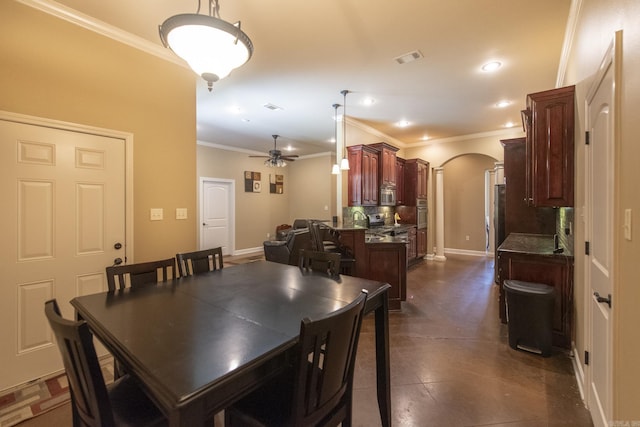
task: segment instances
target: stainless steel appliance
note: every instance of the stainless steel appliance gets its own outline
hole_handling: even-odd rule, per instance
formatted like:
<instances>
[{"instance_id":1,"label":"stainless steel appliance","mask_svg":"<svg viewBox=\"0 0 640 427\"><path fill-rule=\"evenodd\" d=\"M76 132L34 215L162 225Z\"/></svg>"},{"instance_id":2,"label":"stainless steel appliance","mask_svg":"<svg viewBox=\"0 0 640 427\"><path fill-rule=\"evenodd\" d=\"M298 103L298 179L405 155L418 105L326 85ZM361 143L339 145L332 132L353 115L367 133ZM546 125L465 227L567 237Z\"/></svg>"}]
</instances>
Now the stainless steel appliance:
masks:
<instances>
[{"instance_id":1,"label":"stainless steel appliance","mask_svg":"<svg viewBox=\"0 0 640 427\"><path fill-rule=\"evenodd\" d=\"M412 224L416 225L417 229L426 229L428 226L428 216L427 199L416 199L416 206L397 206L396 211L400 217L401 224Z\"/></svg>"},{"instance_id":2,"label":"stainless steel appliance","mask_svg":"<svg viewBox=\"0 0 640 427\"><path fill-rule=\"evenodd\" d=\"M428 221L427 200L425 199L418 199L416 206L416 221L417 229L423 229L428 227Z\"/></svg>"},{"instance_id":3,"label":"stainless steel appliance","mask_svg":"<svg viewBox=\"0 0 640 427\"><path fill-rule=\"evenodd\" d=\"M380 189L379 204L382 206L396 206L396 188L392 186L382 186Z\"/></svg>"},{"instance_id":4,"label":"stainless steel appliance","mask_svg":"<svg viewBox=\"0 0 640 427\"><path fill-rule=\"evenodd\" d=\"M408 225L385 225L385 218L384 214L371 214L367 215L369 224L368 233L369 234L386 235L395 237L407 241L408 239Z\"/></svg>"}]
</instances>

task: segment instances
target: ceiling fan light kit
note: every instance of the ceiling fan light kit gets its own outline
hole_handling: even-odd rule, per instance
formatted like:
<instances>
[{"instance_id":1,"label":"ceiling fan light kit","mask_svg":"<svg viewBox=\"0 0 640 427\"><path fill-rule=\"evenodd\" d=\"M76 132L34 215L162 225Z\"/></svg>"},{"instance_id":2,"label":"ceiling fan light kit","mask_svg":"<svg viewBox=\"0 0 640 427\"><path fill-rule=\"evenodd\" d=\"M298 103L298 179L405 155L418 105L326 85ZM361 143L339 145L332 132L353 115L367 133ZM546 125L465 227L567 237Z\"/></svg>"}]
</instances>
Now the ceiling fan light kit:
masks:
<instances>
[{"instance_id":1,"label":"ceiling fan light kit","mask_svg":"<svg viewBox=\"0 0 640 427\"><path fill-rule=\"evenodd\" d=\"M255 157L259 158L266 157L268 158L264 161L264 165L268 167L287 167L287 161L294 161L299 155L282 155L281 151L277 149L276 142L279 135L272 135L274 142L274 148L271 150L269 150L269 156L261 156L251 155L248 157Z\"/></svg>"},{"instance_id":2,"label":"ceiling fan light kit","mask_svg":"<svg viewBox=\"0 0 640 427\"><path fill-rule=\"evenodd\" d=\"M227 76L232 70L241 66L249 60L253 52L253 45L247 34L242 31L240 22L233 24L220 19L218 0L209 0L209 15L193 14L179 14L166 19L159 27L159 35L164 46L170 49L177 55L186 61L192 70L202 77L207 83L209 91L211 92L213 83ZM198 2L198 13L200 8L200 2Z\"/></svg>"}]
</instances>

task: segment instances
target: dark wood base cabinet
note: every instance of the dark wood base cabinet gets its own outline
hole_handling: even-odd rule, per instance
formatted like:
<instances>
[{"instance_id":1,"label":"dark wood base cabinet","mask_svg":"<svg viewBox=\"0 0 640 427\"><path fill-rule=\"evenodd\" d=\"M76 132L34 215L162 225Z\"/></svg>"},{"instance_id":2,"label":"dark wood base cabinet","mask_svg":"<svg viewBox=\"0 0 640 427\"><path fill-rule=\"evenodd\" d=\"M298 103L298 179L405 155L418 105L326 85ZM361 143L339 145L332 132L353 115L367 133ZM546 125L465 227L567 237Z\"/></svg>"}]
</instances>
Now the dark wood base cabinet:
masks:
<instances>
[{"instance_id":1,"label":"dark wood base cabinet","mask_svg":"<svg viewBox=\"0 0 640 427\"><path fill-rule=\"evenodd\" d=\"M498 250L498 267L500 291L500 311L499 315L502 322L506 324L506 310L503 282L510 279L547 284L554 287L556 291L553 325L553 345L565 349L571 349L573 316L573 257L557 255L541 255L526 253L505 252Z\"/></svg>"},{"instance_id":2,"label":"dark wood base cabinet","mask_svg":"<svg viewBox=\"0 0 640 427\"><path fill-rule=\"evenodd\" d=\"M368 267L364 278L372 279L389 283L391 287L388 292L390 310L401 310L401 301L406 301L406 279L407 269L406 246L401 244L380 244L376 243L366 245L367 249L365 253L365 262Z\"/></svg>"}]
</instances>

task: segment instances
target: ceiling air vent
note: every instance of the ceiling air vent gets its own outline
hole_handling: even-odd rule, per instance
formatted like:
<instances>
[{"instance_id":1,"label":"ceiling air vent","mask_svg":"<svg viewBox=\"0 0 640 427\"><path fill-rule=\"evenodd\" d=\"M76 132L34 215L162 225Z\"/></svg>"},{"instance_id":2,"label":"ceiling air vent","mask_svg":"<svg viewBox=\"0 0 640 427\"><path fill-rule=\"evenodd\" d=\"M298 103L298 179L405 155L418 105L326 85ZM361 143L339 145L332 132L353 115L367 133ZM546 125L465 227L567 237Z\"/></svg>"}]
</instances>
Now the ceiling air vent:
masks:
<instances>
[{"instance_id":1,"label":"ceiling air vent","mask_svg":"<svg viewBox=\"0 0 640 427\"><path fill-rule=\"evenodd\" d=\"M278 106L271 103L268 103L263 105L264 107L273 111L276 111L283 110L283 108Z\"/></svg>"},{"instance_id":2,"label":"ceiling air vent","mask_svg":"<svg viewBox=\"0 0 640 427\"><path fill-rule=\"evenodd\" d=\"M423 56L421 52L417 50L416 50L399 56L393 59L399 64L402 65L423 58Z\"/></svg>"}]
</instances>

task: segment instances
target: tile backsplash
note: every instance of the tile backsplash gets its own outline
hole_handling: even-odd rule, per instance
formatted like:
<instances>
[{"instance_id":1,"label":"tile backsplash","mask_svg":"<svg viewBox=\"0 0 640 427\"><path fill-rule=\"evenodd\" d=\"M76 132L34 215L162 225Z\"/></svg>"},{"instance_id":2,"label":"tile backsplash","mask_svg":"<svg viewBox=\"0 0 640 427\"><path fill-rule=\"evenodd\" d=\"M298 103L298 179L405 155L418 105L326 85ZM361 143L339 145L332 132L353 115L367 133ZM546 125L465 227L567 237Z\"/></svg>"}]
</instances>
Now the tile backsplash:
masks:
<instances>
[{"instance_id":1,"label":"tile backsplash","mask_svg":"<svg viewBox=\"0 0 640 427\"><path fill-rule=\"evenodd\" d=\"M567 253L574 254L574 234L573 230L574 224L574 208L570 207L557 208L556 219L556 232L558 236L560 246L566 249Z\"/></svg>"}]
</instances>

